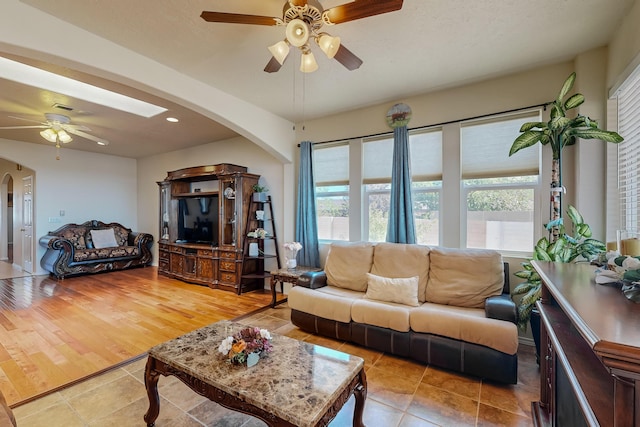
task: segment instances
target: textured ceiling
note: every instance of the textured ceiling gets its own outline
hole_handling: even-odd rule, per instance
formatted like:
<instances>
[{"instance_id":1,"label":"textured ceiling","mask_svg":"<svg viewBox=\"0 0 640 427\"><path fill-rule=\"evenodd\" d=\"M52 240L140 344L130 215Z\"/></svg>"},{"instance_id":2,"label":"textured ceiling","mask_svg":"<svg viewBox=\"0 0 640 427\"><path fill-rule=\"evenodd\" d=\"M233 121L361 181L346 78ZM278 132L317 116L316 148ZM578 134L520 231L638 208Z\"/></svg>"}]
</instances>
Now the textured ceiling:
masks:
<instances>
[{"instance_id":1,"label":"textured ceiling","mask_svg":"<svg viewBox=\"0 0 640 427\"><path fill-rule=\"evenodd\" d=\"M365 61L359 70L349 71L336 61L327 59L317 48L314 52L320 68L316 72L304 75L298 71L298 57L290 57L278 73L269 74L262 71L271 56L265 47L283 39L285 28L204 22L199 16L203 10L273 16L281 16L284 0L162 0L109 0L21 0L27 4L157 61L205 83L292 121L323 116L443 88L485 79L572 58L578 53L607 44L614 30L635 0L406 0L400 11L340 24L323 30L341 38L343 44ZM30 95L16 85L0 80L0 126L14 125L6 115L39 116L48 110L32 100L42 94ZM135 138L144 138L148 129L140 129L133 119L118 121L117 113L76 103L89 112L80 118L89 126L107 134L116 123L120 132L130 126ZM163 128L153 127L158 133L131 152L117 144L117 136L101 135L116 142L109 147L109 153L137 157L178 148ZM203 132L184 136L181 143L185 146L227 138L234 133L194 113L190 120ZM326 9L346 2L338 0L320 1ZM10 138L3 130L1 138L18 139L18 131L12 131Z\"/></svg>"}]
</instances>

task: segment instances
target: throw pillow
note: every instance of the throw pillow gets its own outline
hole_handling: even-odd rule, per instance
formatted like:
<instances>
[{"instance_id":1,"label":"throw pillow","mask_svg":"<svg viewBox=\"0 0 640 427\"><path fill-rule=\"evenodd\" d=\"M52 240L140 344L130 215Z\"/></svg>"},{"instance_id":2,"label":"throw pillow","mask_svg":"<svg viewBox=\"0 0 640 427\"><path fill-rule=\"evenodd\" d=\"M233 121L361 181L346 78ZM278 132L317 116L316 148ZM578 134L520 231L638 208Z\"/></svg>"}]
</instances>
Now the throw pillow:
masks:
<instances>
[{"instance_id":1,"label":"throw pillow","mask_svg":"<svg viewBox=\"0 0 640 427\"><path fill-rule=\"evenodd\" d=\"M94 230L90 230L91 235L94 247L98 249L113 247L117 247L118 243L116 242L115 235L113 228L108 229Z\"/></svg>"},{"instance_id":2,"label":"throw pillow","mask_svg":"<svg viewBox=\"0 0 640 427\"><path fill-rule=\"evenodd\" d=\"M331 244L324 269L327 276L327 283L332 286L363 292L367 290L367 279L365 274L370 272L373 259L373 244L369 242L335 242Z\"/></svg>"},{"instance_id":3,"label":"throw pillow","mask_svg":"<svg viewBox=\"0 0 640 427\"><path fill-rule=\"evenodd\" d=\"M500 295L504 284L504 273L502 257L500 253L494 250L478 249L454 249L438 247L433 247L430 253L430 269L429 278L426 290L426 301L441 304L451 305L460 307L483 308L488 297Z\"/></svg>"},{"instance_id":4,"label":"throw pillow","mask_svg":"<svg viewBox=\"0 0 640 427\"><path fill-rule=\"evenodd\" d=\"M398 303L416 307L420 305L418 298L418 292L419 276L407 278L390 278L378 276L367 272L367 279L368 283L367 290L365 294L365 298L381 301Z\"/></svg>"}]
</instances>

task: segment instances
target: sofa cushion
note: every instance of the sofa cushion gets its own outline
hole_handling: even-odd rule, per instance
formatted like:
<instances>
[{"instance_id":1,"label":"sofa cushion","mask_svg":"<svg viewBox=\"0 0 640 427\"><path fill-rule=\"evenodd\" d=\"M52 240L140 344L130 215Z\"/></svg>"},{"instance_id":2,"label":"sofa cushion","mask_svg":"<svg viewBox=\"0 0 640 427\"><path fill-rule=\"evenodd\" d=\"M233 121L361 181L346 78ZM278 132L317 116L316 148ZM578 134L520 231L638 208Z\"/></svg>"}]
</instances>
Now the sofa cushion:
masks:
<instances>
[{"instance_id":1,"label":"sofa cushion","mask_svg":"<svg viewBox=\"0 0 640 427\"><path fill-rule=\"evenodd\" d=\"M429 257L430 247L413 244L384 243L375 244L371 273L379 276L393 278L403 278L419 276L418 302L424 302L429 272Z\"/></svg>"},{"instance_id":2,"label":"sofa cushion","mask_svg":"<svg viewBox=\"0 0 640 427\"><path fill-rule=\"evenodd\" d=\"M368 283L366 292L364 298L381 301L397 303L415 307L419 305L418 296L418 276L407 278L391 278L378 276L367 272L367 279Z\"/></svg>"},{"instance_id":3,"label":"sofa cushion","mask_svg":"<svg viewBox=\"0 0 640 427\"><path fill-rule=\"evenodd\" d=\"M498 251L478 249L462 249L432 248L430 252L430 265L429 278L426 290L426 301L435 303L465 307L483 308L486 298L503 293L504 275L502 257Z\"/></svg>"},{"instance_id":4,"label":"sofa cushion","mask_svg":"<svg viewBox=\"0 0 640 427\"><path fill-rule=\"evenodd\" d=\"M137 258L140 254L140 249L136 246L116 246L118 247L113 247L98 249L88 249L76 250L74 253L74 257L73 261L77 262L84 261L93 261L100 260L109 261L109 259L126 257Z\"/></svg>"},{"instance_id":5,"label":"sofa cushion","mask_svg":"<svg viewBox=\"0 0 640 427\"><path fill-rule=\"evenodd\" d=\"M351 322L351 307L354 301L362 298L364 293L331 286L327 286L316 289L310 289L298 286L293 286L289 292L288 297L288 304L290 308L320 317L326 319L347 323Z\"/></svg>"},{"instance_id":6,"label":"sofa cushion","mask_svg":"<svg viewBox=\"0 0 640 427\"><path fill-rule=\"evenodd\" d=\"M486 318L483 309L450 306L428 303L424 303L419 307L412 309L410 313L410 327L415 332L428 333L451 338L481 345L512 355L516 354L518 347L518 334L517 327L514 323L493 319Z\"/></svg>"},{"instance_id":7,"label":"sofa cushion","mask_svg":"<svg viewBox=\"0 0 640 427\"><path fill-rule=\"evenodd\" d=\"M366 273L370 272L373 259L373 244L369 242L341 242L331 244L325 265L324 270L327 276L327 283L332 286L358 291L365 292L367 285L367 280Z\"/></svg>"},{"instance_id":8,"label":"sofa cushion","mask_svg":"<svg viewBox=\"0 0 640 427\"><path fill-rule=\"evenodd\" d=\"M354 322L386 328L402 332L408 332L410 328L410 313L414 308L401 304L383 302L366 299L360 299L353 302L351 309L351 316Z\"/></svg>"},{"instance_id":9,"label":"sofa cushion","mask_svg":"<svg viewBox=\"0 0 640 427\"><path fill-rule=\"evenodd\" d=\"M100 229L90 230L91 240L95 249L100 249L114 247L118 246L115 236L113 227L106 229Z\"/></svg>"}]
</instances>

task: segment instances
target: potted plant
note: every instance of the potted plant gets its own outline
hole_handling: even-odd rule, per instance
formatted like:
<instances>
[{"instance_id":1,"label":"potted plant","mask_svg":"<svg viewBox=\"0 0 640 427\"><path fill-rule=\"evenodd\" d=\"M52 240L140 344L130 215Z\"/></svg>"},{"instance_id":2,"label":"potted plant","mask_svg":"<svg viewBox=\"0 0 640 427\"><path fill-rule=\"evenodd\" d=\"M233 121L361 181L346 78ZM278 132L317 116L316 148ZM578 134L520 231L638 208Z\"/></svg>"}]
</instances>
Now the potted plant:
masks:
<instances>
[{"instance_id":1,"label":"potted plant","mask_svg":"<svg viewBox=\"0 0 640 427\"><path fill-rule=\"evenodd\" d=\"M534 248L533 260L541 260L561 262L571 262L581 255L586 259L606 249L604 243L591 238L591 228L583 221L582 217L574 207L570 206L567 213L573 222L575 237L568 235L565 231L562 215L562 196L564 189L562 183L562 151L565 146L574 145L578 138L602 140L606 142L619 143L624 140L618 133L600 129L597 122L579 113L572 118L567 117L569 111L578 107L584 103L585 97L579 93L567 96L574 84L576 77L575 71L565 81L555 100L551 103L550 118L548 122L528 122L521 125L520 134L511 146L510 156L523 149L539 143L551 146L552 152L550 215L550 221L546 226L549 232L549 238L541 238ZM517 272L516 276L526 280L515 288L511 295L523 295L518 303L519 323L520 328L526 330L527 324L531 323L537 351L539 355L539 318L535 314L535 302L540 298L541 280L531 265L530 260L522 264L524 270Z\"/></svg>"},{"instance_id":2,"label":"potted plant","mask_svg":"<svg viewBox=\"0 0 640 427\"><path fill-rule=\"evenodd\" d=\"M252 188L253 192L253 201L256 202L266 202L267 200L267 195L268 189L265 187L258 184L254 184Z\"/></svg>"},{"instance_id":3,"label":"potted plant","mask_svg":"<svg viewBox=\"0 0 640 427\"><path fill-rule=\"evenodd\" d=\"M591 227L585 223L582 216L575 207L569 205L566 213L572 223L571 234L569 234L562 217L546 225L548 231L555 227L558 231L558 236L554 242L549 241L545 236L535 244L533 258L521 264L523 270L518 271L513 275L526 281L517 285L512 292L512 296L522 296L517 304L518 316L518 325L521 330L526 331L527 325L531 324L532 333L536 347L536 355L539 355L540 348L539 337L539 320L535 305L536 301L540 299L542 282L540 277L531 264L531 260L536 260L569 263L578 260L590 261L599 254L606 251L606 245L601 241L591 238L592 234Z\"/></svg>"}]
</instances>

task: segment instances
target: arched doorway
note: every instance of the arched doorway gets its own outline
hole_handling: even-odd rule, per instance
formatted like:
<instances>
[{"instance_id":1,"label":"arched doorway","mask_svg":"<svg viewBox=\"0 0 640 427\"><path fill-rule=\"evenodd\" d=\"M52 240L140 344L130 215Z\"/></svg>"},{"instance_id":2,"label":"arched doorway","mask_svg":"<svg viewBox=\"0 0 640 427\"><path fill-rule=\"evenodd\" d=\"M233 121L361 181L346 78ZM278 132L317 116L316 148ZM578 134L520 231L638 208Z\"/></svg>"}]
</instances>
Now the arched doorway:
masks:
<instances>
[{"instance_id":1,"label":"arched doorway","mask_svg":"<svg viewBox=\"0 0 640 427\"><path fill-rule=\"evenodd\" d=\"M11 265L13 271L30 274L34 273L33 266L33 261L35 254L35 249L32 235L25 234L25 218L29 219L29 227L32 223L33 191L29 190L28 198L25 192L25 182L31 183L28 188L32 189L35 178L35 171L7 159L0 158L0 263ZM27 205L30 212L25 211ZM28 199L29 203L24 202Z\"/></svg>"}]
</instances>

